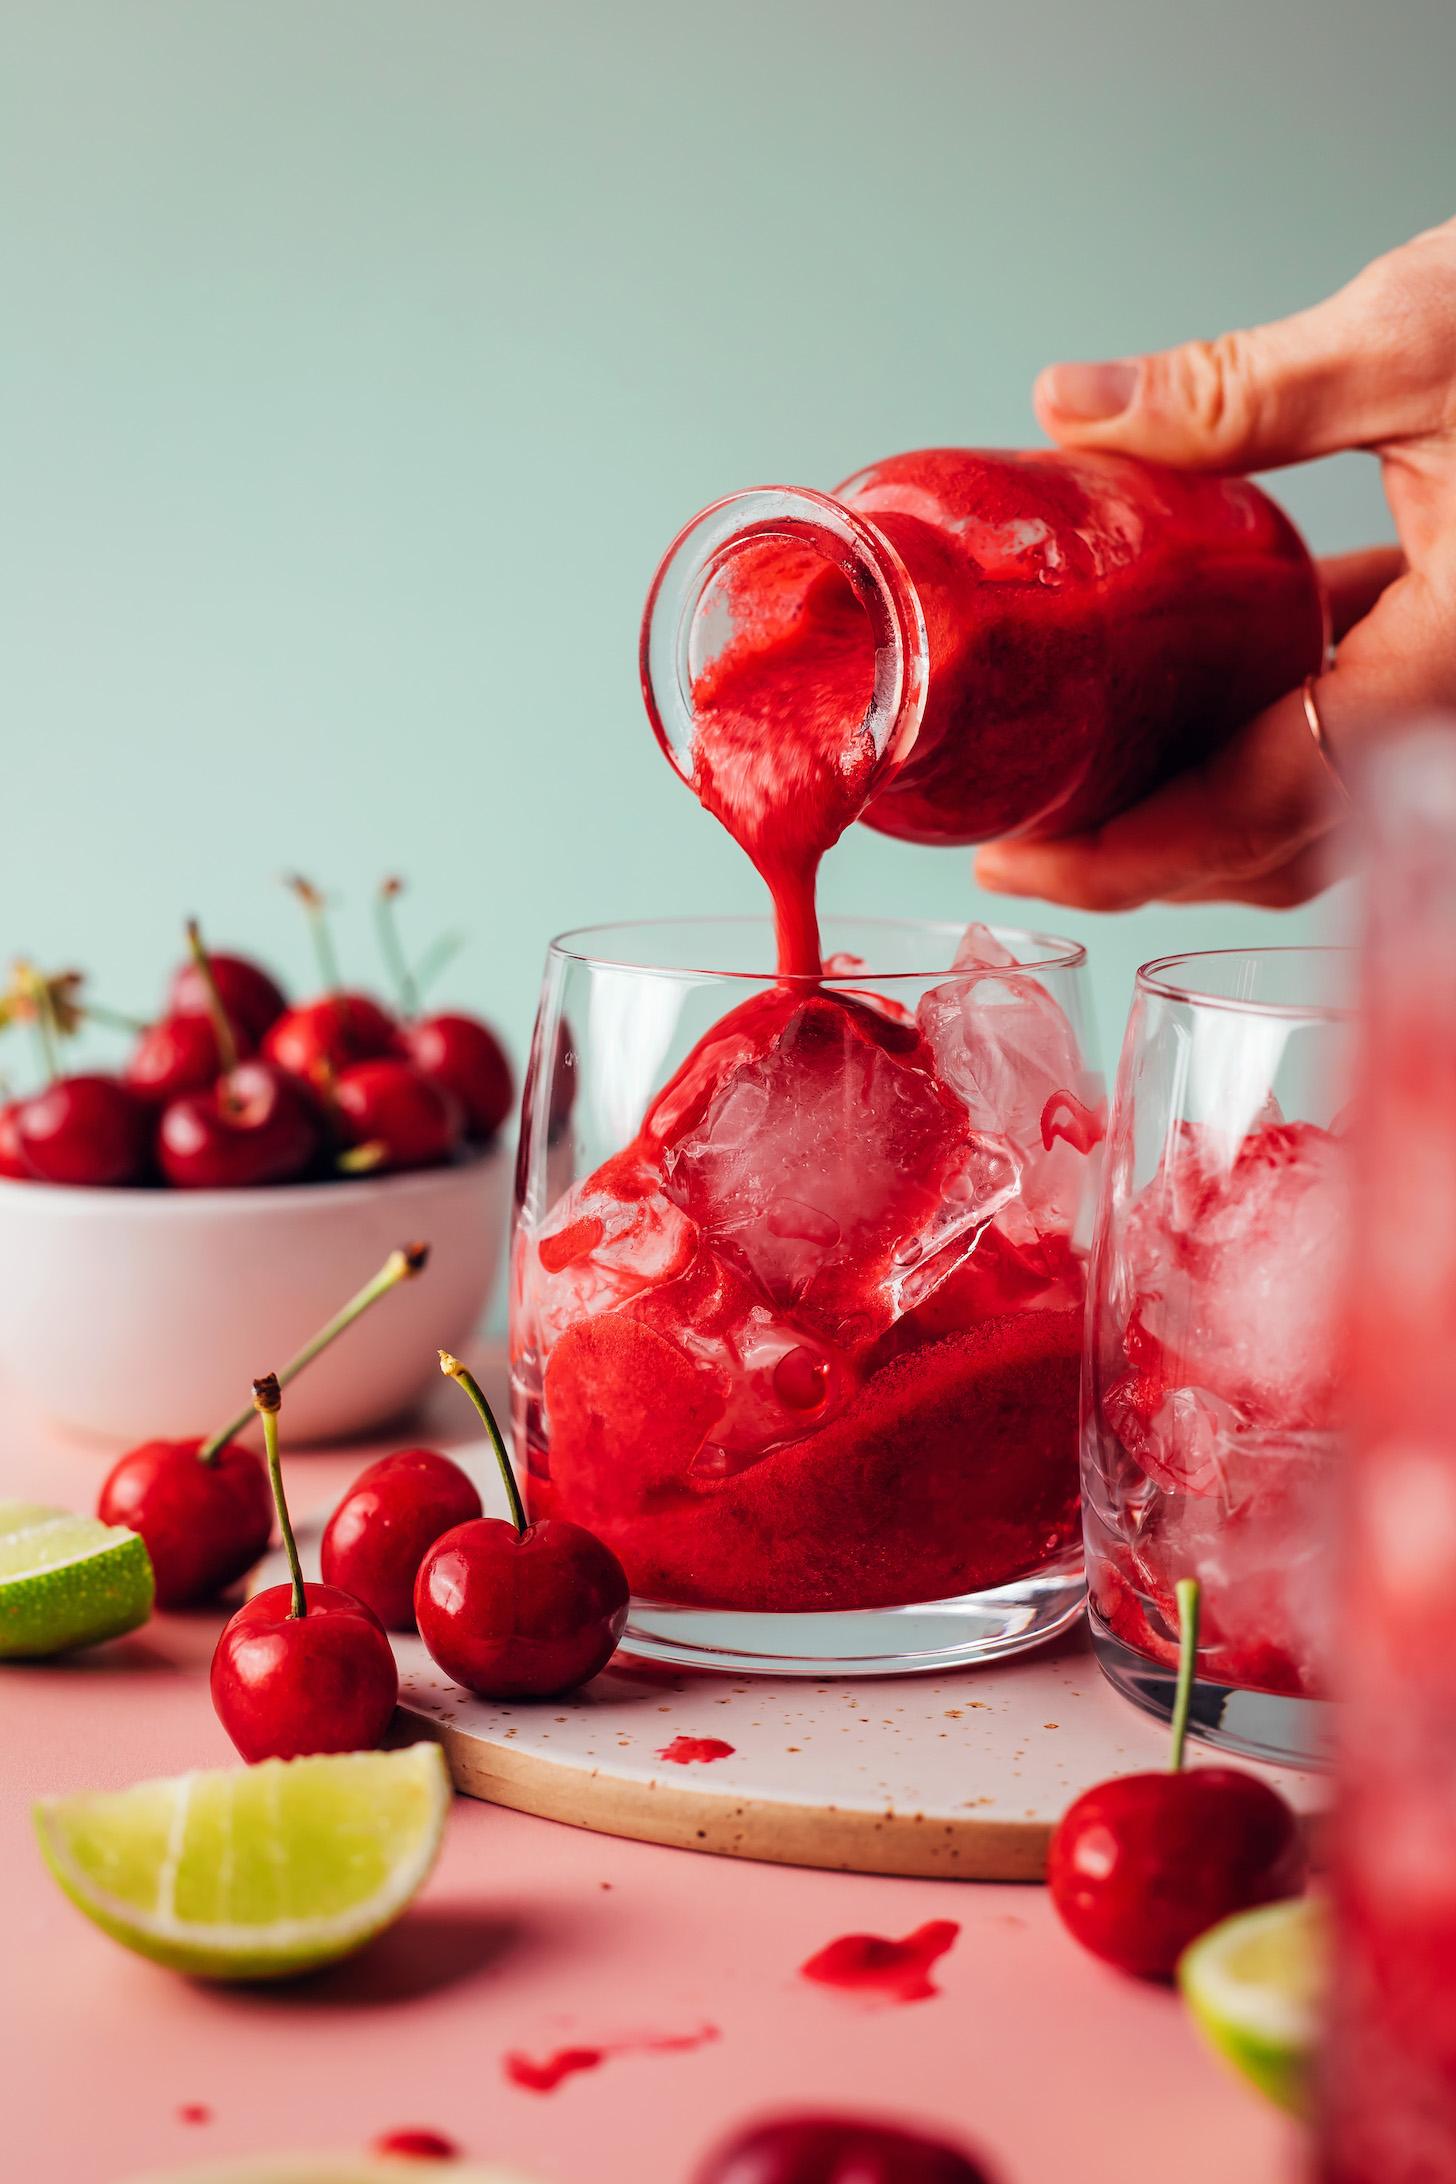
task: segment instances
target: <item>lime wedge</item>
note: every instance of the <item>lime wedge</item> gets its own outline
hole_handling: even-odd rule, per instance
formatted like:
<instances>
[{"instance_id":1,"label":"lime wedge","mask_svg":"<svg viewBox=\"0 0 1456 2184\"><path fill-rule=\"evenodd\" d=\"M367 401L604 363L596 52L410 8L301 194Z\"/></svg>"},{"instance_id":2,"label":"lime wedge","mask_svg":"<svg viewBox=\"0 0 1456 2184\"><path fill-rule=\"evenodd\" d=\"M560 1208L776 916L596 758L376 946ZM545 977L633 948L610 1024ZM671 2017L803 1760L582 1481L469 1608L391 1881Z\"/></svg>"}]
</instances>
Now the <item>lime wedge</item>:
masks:
<instances>
[{"instance_id":1,"label":"lime wedge","mask_svg":"<svg viewBox=\"0 0 1456 2184\"><path fill-rule=\"evenodd\" d=\"M1211 2044L1247 2079L1287 2111L1304 2113L1324 1982L1327 1942L1322 1905L1307 1898L1281 1902L1226 1919L1200 1937L1183 1955L1176 1971L1179 1985L1197 2023Z\"/></svg>"},{"instance_id":2,"label":"lime wedge","mask_svg":"<svg viewBox=\"0 0 1456 2184\"><path fill-rule=\"evenodd\" d=\"M130 2184L399 2184L411 2175L459 2184L533 2184L522 2172L492 2165L402 2157L303 2155L259 2158L150 2174Z\"/></svg>"},{"instance_id":3,"label":"lime wedge","mask_svg":"<svg viewBox=\"0 0 1456 2184\"><path fill-rule=\"evenodd\" d=\"M422 1743L402 1750L312 1757L146 1782L124 1791L42 1802L34 1809L41 1850L57 1882L82 1911L112 1937L149 1959L195 1976L235 1981L283 1977L329 1963L357 1949L400 1916L426 1877L439 1849L452 1790L440 1748Z\"/></svg>"},{"instance_id":4,"label":"lime wedge","mask_svg":"<svg viewBox=\"0 0 1456 2184\"><path fill-rule=\"evenodd\" d=\"M114 1638L147 1621L154 1599L153 1574L143 1539L127 1529L44 1506L21 1503L0 1503L0 1660L46 1657Z\"/></svg>"}]
</instances>

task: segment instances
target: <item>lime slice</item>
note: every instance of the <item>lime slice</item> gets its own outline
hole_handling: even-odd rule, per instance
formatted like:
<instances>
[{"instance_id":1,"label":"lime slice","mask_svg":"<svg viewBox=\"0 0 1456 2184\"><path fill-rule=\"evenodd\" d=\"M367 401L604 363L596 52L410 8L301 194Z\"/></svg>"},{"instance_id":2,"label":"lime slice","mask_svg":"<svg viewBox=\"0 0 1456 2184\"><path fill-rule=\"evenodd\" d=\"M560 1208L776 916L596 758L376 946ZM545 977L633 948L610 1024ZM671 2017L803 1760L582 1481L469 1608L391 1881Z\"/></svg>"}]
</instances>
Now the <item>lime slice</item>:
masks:
<instances>
[{"instance_id":1,"label":"lime slice","mask_svg":"<svg viewBox=\"0 0 1456 2184\"><path fill-rule=\"evenodd\" d=\"M239 2160L197 2168L150 2173L147 2177L131 2180L131 2184L398 2184L410 2175L456 2184L534 2184L524 2173L491 2165L404 2157L334 2156L302 2155Z\"/></svg>"},{"instance_id":2,"label":"lime slice","mask_svg":"<svg viewBox=\"0 0 1456 2184\"><path fill-rule=\"evenodd\" d=\"M0 1660L46 1657L116 1637L145 1623L154 1603L153 1573L143 1540L131 1530L44 1506L21 1503L0 1503Z\"/></svg>"},{"instance_id":3,"label":"lime slice","mask_svg":"<svg viewBox=\"0 0 1456 2184\"><path fill-rule=\"evenodd\" d=\"M1182 1993L1206 2038L1247 2079L1286 2110L1299 2115L1306 2107L1309 2066L1316 2040L1327 1948L1323 1907L1315 1901L1302 1899L1281 1902L1223 1920L1192 1944L1179 1961L1177 1976Z\"/></svg>"},{"instance_id":4,"label":"lime slice","mask_svg":"<svg viewBox=\"0 0 1456 2184\"><path fill-rule=\"evenodd\" d=\"M140 1784L125 1791L41 1802L34 1811L42 1852L56 1880L82 1911L112 1937L152 1960L196 1976L225 1980L259 1980L296 1974L350 1954L400 1916L426 1877L440 1845L451 1793L448 1771L438 1746L423 1743L402 1750L267 1761L246 1769L197 1773Z\"/></svg>"}]
</instances>

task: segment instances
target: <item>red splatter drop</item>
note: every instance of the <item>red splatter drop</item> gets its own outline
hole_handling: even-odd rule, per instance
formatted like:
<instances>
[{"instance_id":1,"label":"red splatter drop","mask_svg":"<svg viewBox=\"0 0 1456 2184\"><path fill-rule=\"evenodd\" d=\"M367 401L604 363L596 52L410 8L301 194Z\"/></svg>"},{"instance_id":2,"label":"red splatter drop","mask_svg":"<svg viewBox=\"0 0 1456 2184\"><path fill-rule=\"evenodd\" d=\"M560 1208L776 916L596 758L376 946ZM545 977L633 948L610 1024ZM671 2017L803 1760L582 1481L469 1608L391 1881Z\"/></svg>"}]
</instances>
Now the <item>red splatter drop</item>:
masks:
<instances>
[{"instance_id":1,"label":"red splatter drop","mask_svg":"<svg viewBox=\"0 0 1456 2184\"><path fill-rule=\"evenodd\" d=\"M514 2050L503 2057L503 2069L508 2080L523 2089L543 2094L552 2092L568 2077L597 2068L610 2057L634 2053L664 2053L687 2052L716 2040L719 2036L716 2026L706 2025L691 2033L632 2037L597 2046L567 2046L538 2061Z\"/></svg>"},{"instance_id":2,"label":"red splatter drop","mask_svg":"<svg viewBox=\"0 0 1456 2184\"><path fill-rule=\"evenodd\" d=\"M956 1921L929 1921L899 1941L869 1934L852 1934L833 1940L801 1966L801 1975L813 1982L898 2003L908 2003L930 1998L940 1991L928 1974L930 1966L950 1949L960 1931Z\"/></svg>"},{"instance_id":3,"label":"red splatter drop","mask_svg":"<svg viewBox=\"0 0 1456 2184\"><path fill-rule=\"evenodd\" d=\"M677 1764L710 1763L733 1755L736 1748L720 1739L709 1737L696 1737L680 1734L655 1754L659 1759Z\"/></svg>"},{"instance_id":4,"label":"red splatter drop","mask_svg":"<svg viewBox=\"0 0 1456 2184\"><path fill-rule=\"evenodd\" d=\"M504 2071L510 2081L524 2089L540 2093L551 2092L569 2076L599 2067L609 2052L601 2047L576 2046L562 2048L538 2062L518 2052L508 2053L504 2059Z\"/></svg>"},{"instance_id":5,"label":"red splatter drop","mask_svg":"<svg viewBox=\"0 0 1456 2184\"><path fill-rule=\"evenodd\" d=\"M406 2127L382 2134L372 2142L371 2153L384 2156L394 2155L421 2159L446 2161L459 2159L461 2148L445 2135L427 2128Z\"/></svg>"},{"instance_id":6,"label":"red splatter drop","mask_svg":"<svg viewBox=\"0 0 1456 2184\"><path fill-rule=\"evenodd\" d=\"M204 2103L193 2102L180 2105L177 2111L178 2120L189 2125L205 2125L213 2120L213 2110Z\"/></svg>"}]
</instances>

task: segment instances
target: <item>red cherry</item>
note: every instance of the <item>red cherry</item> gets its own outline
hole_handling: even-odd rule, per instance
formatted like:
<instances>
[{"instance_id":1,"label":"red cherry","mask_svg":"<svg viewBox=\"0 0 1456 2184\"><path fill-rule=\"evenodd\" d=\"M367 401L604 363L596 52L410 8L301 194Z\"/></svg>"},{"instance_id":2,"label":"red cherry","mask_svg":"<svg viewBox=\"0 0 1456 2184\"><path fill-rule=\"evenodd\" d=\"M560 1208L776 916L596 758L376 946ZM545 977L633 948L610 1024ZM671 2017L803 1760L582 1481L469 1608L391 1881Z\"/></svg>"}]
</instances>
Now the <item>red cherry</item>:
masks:
<instances>
[{"instance_id":1,"label":"red cherry","mask_svg":"<svg viewBox=\"0 0 1456 2184\"><path fill-rule=\"evenodd\" d=\"M14 1125L22 1156L32 1176L49 1183L85 1186L116 1186L138 1181L146 1163L150 1125L147 1107L117 1078L96 1073L60 1078L20 1105Z\"/></svg>"},{"instance_id":2,"label":"red cherry","mask_svg":"<svg viewBox=\"0 0 1456 2184\"><path fill-rule=\"evenodd\" d=\"M273 1510L266 1472L258 1455L234 1442L225 1442L210 1461L201 1460L202 1440L154 1440L129 1450L113 1467L102 1486L97 1513L104 1523L123 1525L142 1535L155 1573L157 1607L168 1609L191 1605L226 1589L261 1557L271 1537Z\"/></svg>"},{"instance_id":3,"label":"red cherry","mask_svg":"<svg viewBox=\"0 0 1456 2184\"><path fill-rule=\"evenodd\" d=\"M988 2172L960 2148L942 2139L866 2119L812 2114L766 2120L739 2133L717 2149L697 2171L694 2184L990 2184Z\"/></svg>"},{"instance_id":4,"label":"red cherry","mask_svg":"<svg viewBox=\"0 0 1456 2184\"><path fill-rule=\"evenodd\" d=\"M254 1402L263 1419L269 1480L291 1573L291 1582L266 1589L237 1612L223 1629L213 1657L210 1681L214 1709L237 1748L247 1762L377 1747L390 1721L398 1698L398 1675L388 1638L373 1612L344 1591L303 1581L282 1480L277 1421L281 1392L276 1374L255 1382Z\"/></svg>"},{"instance_id":5,"label":"red cherry","mask_svg":"<svg viewBox=\"0 0 1456 2184\"><path fill-rule=\"evenodd\" d=\"M1307 1877L1307 1859L1296 1816L1276 1790L1249 1774L1230 1767L1210 1766L1177 1773L1143 1773L1105 1782L1082 1794L1062 1817L1051 1843L1047 1877L1053 1902L1067 1928L1089 1951L1129 1973L1152 1979L1170 1978L1184 1949L1214 1924L1236 1912L1301 1894Z\"/></svg>"},{"instance_id":6,"label":"red cherry","mask_svg":"<svg viewBox=\"0 0 1456 2184\"><path fill-rule=\"evenodd\" d=\"M31 1171L25 1159L19 1129L19 1118L24 1102L20 1100L12 1100L0 1105L0 1177L16 1180L32 1180Z\"/></svg>"},{"instance_id":7,"label":"red cherry","mask_svg":"<svg viewBox=\"0 0 1456 2184\"><path fill-rule=\"evenodd\" d=\"M279 1584L253 1597L225 1626L213 1657L210 1680L213 1703L220 1721L246 1762L376 1748L390 1722L398 1697L398 1675L388 1638L373 1612L346 1593L318 1583L303 1586L304 1609L298 1613L292 1584Z\"/></svg>"},{"instance_id":8,"label":"red cherry","mask_svg":"<svg viewBox=\"0 0 1456 2184\"><path fill-rule=\"evenodd\" d=\"M102 1486L97 1513L105 1522L127 1526L144 1538L155 1574L157 1604L164 1609L189 1605L223 1590L260 1558L272 1534L273 1498L263 1462L234 1439L255 1417L252 1403L207 1440L155 1440L131 1449L116 1462ZM383 1266L283 1368L279 1382L289 1382L389 1290L420 1272L428 1261L428 1246L413 1243L393 1251Z\"/></svg>"},{"instance_id":9,"label":"red cherry","mask_svg":"<svg viewBox=\"0 0 1456 2184\"><path fill-rule=\"evenodd\" d=\"M306 1089L265 1062L246 1061L207 1090L174 1100L163 1111L157 1135L157 1154L166 1179L179 1188L226 1189L292 1181L311 1164L323 1137L317 1111Z\"/></svg>"},{"instance_id":10,"label":"red cherry","mask_svg":"<svg viewBox=\"0 0 1456 2184\"><path fill-rule=\"evenodd\" d=\"M244 957L223 953L208 954L217 993L227 1013L255 1044L284 1012L288 1001L279 986L264 969ZM206 983L195 961L186 962L174 973L168 992L168 1009L175 1015L208 1015L212 1006Z\"/></svg>"},{"instance_id":11,"label":"red cherry","mask_svg":"<svg viewBox=\"0 0 1456 2184\"><path fill-rule=\"evenodd\" d=\"M1062 1816L1050 1844L1047 1878L1052 1900L1069 1931L1091 1952L1127 1972L1149 1979L1170 1979L1183 1950L1213 1925L1236 1912L1301 1894L1307 1877L1307 1859L1297 1816L1275 1789L1241 1770L1220 1765L1181 1772L1197 1649L1199 1587L1194 1580L1180 1580L1176 1588L1180 1619L1180 1650L1171 1771L1115 1778L1083 1793Z\"/></svg>"},{"instance_id":12,"label":"red cherry","mask_svg":"<svg viewBox=\"0 0 1456 2184\"><path fill-rule=\"evenodd\" d=\"M398 1051L398 1029L393 1019L368 996L339 993L291 1008L273 1024L263 1042L263 1054L281 1069L316 1086L325 1087L349 1066Z\"/></svg>"},{"instance_id":13,"label":"red cherry","mask_svg":"<svg viewBox=\"0 0 1456 2184\"><path fill-rule=\"evenodd\" d=\"M353 1152L343 1158L345 1167L367 1167L371 1172L432 1166L448 1159L461 1140L461 1112L452 1094L409 1062L399 1059L376 1059L344 1069L333 1087L335 1117Z\"/></svg>"},{"instance_id":14,"label":"red cherry","mask_svg":"<svg viewBox=\"0 0 1456 2184\"><path fill-rule=\"evenodd\" d=\"M482 1502L476 1487L460 1467L443 1454L427 1449L407 1449L390 1455L365 1468L342 1499L328 1522L321 1544L321 1569L324 1582L347 1591L369 1606L386 1628L409 1632L415 1628L413 1598L416 1575L426 1551L447 1529L482 1515Z\"/></svg>"},{"instance_id":15,"label":"red cherry","mask_svg":"<svg viewBox=\"0 0 1456 2184\"><path fill-rule=\"evenodd\" d=\"M488 1401L473 1376L448 1352L440 1351L441 1370L460 1384L484 1422L507 1493L512 1521L482 1518L457 1525L437 1540L420 1565L414 1596L416 1621L427 1651L452 1679L482 1696L502 1699L556 1697L579 1687L602 1669L615 1650L626 1622L630 1596L627 1578L618 1557L594 1534L562 1518L528 1524L506 1448Z\"/></svg>"},{"instance_id":16,"label":"red cherry","mask_svg":"<svg viewBox=\"0 0 1456 2184\"><path fill-rule=\"evenodd\" d=\"M457 1526L437 1540L421 1564L415 1587L415 1613L420 1634L432 1658L453 1680L487 1698L508 1699L557 1697L578 1688L603 1668L615 1650L626 1621L630 1591L620 1561L595 1535L564 1519L548 1519L518 1530L505 1520L482 1518Z\"/></svg>"},{"instance_id":17,"label":"red cherry","mask_svg":"<svg viewBox=\"0 0 1456 2184\"><path fill-rule=\"evenodd\" d=\"M467 1136L482 1143L493 1137L512 1111L515 1089L509 1061L496 1035L482 1020L463 1013L441 1013L405 1026L403 1033L406 1052L419 1069L454 1095L464 1113Z\"/></svg>"},{"instance_id":18,"label":"red cherry","mask_svg":"<svg viewBox=\"0 0 1456 2184\"><path fill-rule=\"evenodd\" d=\"M175 1014L163 1017L143 1032L123 1073L123 1081L140 1097L158 1105L176 1097L210 1088L226 1066L212 1022L206 1014ZM239 1021L231 1024L236 1053L246 1055L252 1053L253 1041Z\"/></svg>"}]
</instances>

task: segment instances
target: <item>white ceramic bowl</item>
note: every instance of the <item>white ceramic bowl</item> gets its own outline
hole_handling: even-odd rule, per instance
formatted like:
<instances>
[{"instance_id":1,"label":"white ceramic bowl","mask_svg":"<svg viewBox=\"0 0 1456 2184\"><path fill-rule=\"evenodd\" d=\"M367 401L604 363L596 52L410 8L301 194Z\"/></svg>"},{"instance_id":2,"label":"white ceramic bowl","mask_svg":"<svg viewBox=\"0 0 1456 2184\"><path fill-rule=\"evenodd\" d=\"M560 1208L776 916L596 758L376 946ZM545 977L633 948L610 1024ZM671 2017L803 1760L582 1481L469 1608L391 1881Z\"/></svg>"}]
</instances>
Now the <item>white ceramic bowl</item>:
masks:
<instances>
[{"instance_id":1,"label":"white ceramic bowl","mask_svg":"<svg viewBox=\"0 0 1456 2184\"><path fill-rule=\"evenodd\" d=\"M463 1347L477 1328L497 1276L507 1222L511 1172L509 1150L498 1146L460 1165L386 1177L227 1192L70 1188L0 1179L0 1382L32 1411L73 1433L122 1442L210 1433L246 1404L252 1377L280 1367L404 1242L427 1241L432 1249L427 1269L383 1298L295 1382L283 1398L284 1445L341 1438L386 1424L406 1411L437 1374L436 1349Z\"/></svg>"}]
</instances>

